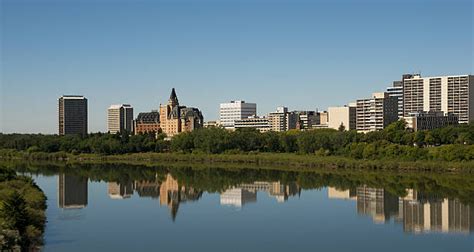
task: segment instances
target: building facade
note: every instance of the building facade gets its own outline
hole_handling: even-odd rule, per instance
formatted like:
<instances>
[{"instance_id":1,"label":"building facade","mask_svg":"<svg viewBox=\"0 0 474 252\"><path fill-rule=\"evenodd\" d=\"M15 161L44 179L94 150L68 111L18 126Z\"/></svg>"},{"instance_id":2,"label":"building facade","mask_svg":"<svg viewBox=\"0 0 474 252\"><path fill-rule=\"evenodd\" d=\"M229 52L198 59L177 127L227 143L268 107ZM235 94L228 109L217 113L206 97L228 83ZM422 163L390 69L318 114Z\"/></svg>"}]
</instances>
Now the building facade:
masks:
<instances>
[{"instance_id":1,"label":"building facade","mask_svg":"<svg viewBox=\"0 0 474 252\"><path fill-rule=\"evenodd\" d=\"M403 94L404 110L403 115L408 117L410 113L426 111L442 111L446 113L452 113L459 117L459 123L467 123L474 120L474 75L468 75L445 76L435 77L425 77L423 78L419 75L414 75L409 78L403 80Z\"/></svg>"},{"instance_id":2,"label":"building facade","mask_svg":"<svg viewBox=\"0 0 474 252\"><path fill-rule=\"evenodd\" d=\"M236 120L235 121L234 129L247 128L254 128L261 132L266 132L271 130L272 128L268 118L264 117L252 116L247 118Z\"/></svg>"},{"instance_id":3,"label":"building facade","mask_svg":"<svg viewBox=\"0 0 474 252\"><path fill-rule=\"evenodd\" d=\"M151 112L139 113L137 117L134 122L134 128L135 134L156 133L161 133L160 120L160 116L158 111L153 111Z\"/></svg>"},{"instance_id":4,"label":"building facade","mask_svg":"<svg viewBox=\"0 0 474 252\"><path fill-rule=\"evenodd\" d=\"M246 118L257 115L257 105L254 103L247 103L241 100L235 100L237 101L232 101L228 103L220 103L220 122L223 127L227 129L234 129L234 124L235 120L245 119Z\"/></svg>"},{"instance_id":5,"label":"building facade","mask_svg":"<svg viewBox=\"0 0 474 252\"><path fill-rule=\"evenodd\" d=\"M390 97L385 91L380 93L374 93L371 98L363 99L358 99L356 103L356 130L359 132L366 132L379 130L383 129L390 124L398 120L398 99L395 97Z\"/></svg>"},{"instance_id":6,"label":"building facade","mask_svg":"<svg viewBox=\"0 0 474 252\"><path fill-rule=\"evenodd\" d=\"M84 96L72 95L64 95L58 99L59 134L60 135L87 135L88 131L88 104L87 100Z\"/></svg>"},{"instance_id":7,"label":"building facade","mask_svg":"<svg viewBox=\"0 0 474 252\"><path fill-rule=\"evenodd\" d=\"M350 104L349 106L337 107L329 107L328 110L329 115L328 128L336 129L340 129L341 125L343 126L345 130L355 130L356 128L356 104Z\"/></svg>"},{"instance_id":8,"label":"building facade","mask_svg":"<svg viewBox=\"0 0 474 252\"><path fill-rule=\"evenodd\" d=\"M133 132L133 107L128 104L120 104L118 105L112 105L108 108L107 113L107 122L108 132L112 134L126 132Z\"/></svg>"},{"instance_id":9,"label":"building facade","mask_svg":"<svg viewBox=\"0 0 474 252\"><path fill-rule=\"evenodd\" d=\"M452 113L445 113L441 111L432 111L430 112L424 112L410 113L408 117L403 117L407 124L407 128L413 129L414 131L423 130L430 130L443 127L450 125L458 125L458 117Z\"/></svg>"},{"instance_id":10,"label":"building facade","mask_svg":"<svg viewBox=\"0 0 474 252\"><path fill-rule=\"evenodd\" d=\"M201 112L196 108L189 108L184 106L180 106L176 93L174 88L173 88L167 105L160 105L160 125L163 133L167 134L167 137L171 137L182 132L188 132L198 128L201 128L203 124L203 117Z\"/></svg>"}]
</instances>

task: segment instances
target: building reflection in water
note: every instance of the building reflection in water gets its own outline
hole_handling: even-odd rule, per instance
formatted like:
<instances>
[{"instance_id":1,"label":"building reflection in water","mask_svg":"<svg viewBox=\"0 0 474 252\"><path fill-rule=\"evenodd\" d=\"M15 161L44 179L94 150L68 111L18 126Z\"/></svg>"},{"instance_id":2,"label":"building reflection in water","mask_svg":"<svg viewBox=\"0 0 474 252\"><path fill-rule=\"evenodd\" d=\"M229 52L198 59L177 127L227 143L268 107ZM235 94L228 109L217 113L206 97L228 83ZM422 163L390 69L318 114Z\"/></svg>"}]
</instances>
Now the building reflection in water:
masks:
<instances>
[{"instance_id":1,"label":"building reflection in water","mask_svg":"<svg viewBox=\"0 0 474 252\"><path fill-rule=\"evenodd\" d=\"M113 182L109 182L108 185L108 194L111 199L125 199L130 198L133 194L133 190L134 190L132 182L122 183Z\"/></svg>"},{"instance_id":2,"label":"building reflection in water","mask_svg":"<svg viewBox=\"0 0 474 252\"><path fill-rule=\"evenodd\" d=\"M398 197L390 193L383 189L362 186L352 190L339 190L332 187L328 187L328 198L333 199L338 199L355 200L357 203L357 214L371 216L375 223L384 223L393 218L395 222L403 224L403 228L404 232L413 233L436 232L445 232L470 233L474 231L474 207L462 203L458 200L445 199L437 197L427 197L413 189L408 189L406 197Z\"/></svg>"},{"instance_id":3,"label":"building reflection in water","mask_svg":"<svg viewBox=\"0 0 474 252\"><path fill-rule=\"evenodd\" d=\"M165 181L161 184L160 189L160 205L166 205L170 210L173 221L175 220L177 215L180 203L191 201L195 201L199 199L202 195L202 191L198 191L191 187L187 187L183 185L179 185L177 180L173 178L170 174L167 174Z\"/></svg>"},{"instance_id":4,"label":"building reflection in water","mask_svg":"<svg viewBox=\"0 0 474 252\"><path fill-rule=\"evenodd\" d=\"M408 233L445 232L468 233L474 232L474 207L462 203L458 200L425 195L413 189L408 189L405 197L399 197L381 188L374 188L366 186L360 186L353 189L343 190L328 186L328 199L351 200L356 201L356 210L359 215L370 216L375 223L386 223L393 219L397 223L403 225L403 230ZM109 182L107 191L110 198L115 199L126 199L131 197L135 190L140 197L148 197L154 199L159 199L160 204L169 208L173 222L176 218L180 204L189 201L195 201L201 198L203 191L179 183L171 174L167 174L163 182L156 176L155 180L146 180L130 182ZM278 181L274 182L256 181L258 182L240 184L226 190L220 194L220 204L241 207L248 203L257 202L257 191L267 192L270 197L274 197L279 203L287 201L289 197L301 194L301 188L296 182L285 183ZM58 204L61 209L75 209L87 207L88 202L88 179L84 177L62 173L58 177Z\"/></svg>"},{"instance_id":5,"label":"building reflection in water","mask_svg":"<svg viewBox=\"0 0 474 252\"><path fill-rule=\"evenodd\" d=\"M279 203L285 202L291 196L300 195L301 190L299 186L295 183L283 184L279 181L275 182L266 182L258 181L253 183L241 184L235 187L229 189L220 194L220 201L221 205L230 205L238 207L241 207L247 203L256 202L257 198L257 191L264 191L268 193L271 197L275 197Z\"/></svg>"},{"instance_id":6,"label":"building reflection in water","mask_svg":"<svg viewBox=\"0 0 474 252\"><path fill-rule=\"evenodd\" d=\"M61 173L58 177L58 204L59 208L68 209L74 209L83 208L87 206L88 202L88 180L87 178L69 174Z\"/></svg>"}]
</instances>

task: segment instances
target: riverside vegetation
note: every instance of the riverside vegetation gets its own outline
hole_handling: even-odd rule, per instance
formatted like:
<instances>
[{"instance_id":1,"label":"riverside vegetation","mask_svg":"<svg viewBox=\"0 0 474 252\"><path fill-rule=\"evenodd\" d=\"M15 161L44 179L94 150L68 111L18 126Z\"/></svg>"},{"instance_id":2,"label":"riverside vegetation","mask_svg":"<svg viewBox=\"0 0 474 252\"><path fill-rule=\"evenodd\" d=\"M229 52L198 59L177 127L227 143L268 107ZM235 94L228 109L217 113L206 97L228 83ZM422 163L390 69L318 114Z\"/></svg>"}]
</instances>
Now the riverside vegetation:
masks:
<instances>
[{"instance_id":1,"label":"riverside vegetation","mask_svg":"<svg viewBox=\"0 0 474 252\"><path fill-rule=\"evenodd\" d=\"M0 251L37 251L43 243L42 235L44 231L45 221L46 198L42 190L35 184L31 178L24 176L17 175L15 170L0 165Z\"/></svg>"},{"instance_id":2,"label":"riverside vegetation","mask_svg":"<svg viewBox=\"0 0 474 252\"><path fill-rule=\"evenodd\" d=\"M452 168L473 168L474 148L474 124L451 126L433 130L412 132L406 129L404 121L398 121L388 126L384 130L366 133L328 129L321 129L305 131L271 132L261 133L253 129L240 129L232 132L221 128L204 128L174 136L170 141L165 140L165 134L142 134L138 135L97 133L84 137L74 136L7 134L0 134L0 159L14 159L53 160L57 159L78 160L90 159L115 161L129 159L133 160L196 161L233 162L276 164L280 163L286 165L296 163L311 166L327 162L337 167L371 166L400 168L400 164L418 162L415 166L429 164L441 166L449 163ZM184 154L194 153L194 155L180 155ZM167 154L152 154L153 152Z\"/></svg>"}]
</instances>

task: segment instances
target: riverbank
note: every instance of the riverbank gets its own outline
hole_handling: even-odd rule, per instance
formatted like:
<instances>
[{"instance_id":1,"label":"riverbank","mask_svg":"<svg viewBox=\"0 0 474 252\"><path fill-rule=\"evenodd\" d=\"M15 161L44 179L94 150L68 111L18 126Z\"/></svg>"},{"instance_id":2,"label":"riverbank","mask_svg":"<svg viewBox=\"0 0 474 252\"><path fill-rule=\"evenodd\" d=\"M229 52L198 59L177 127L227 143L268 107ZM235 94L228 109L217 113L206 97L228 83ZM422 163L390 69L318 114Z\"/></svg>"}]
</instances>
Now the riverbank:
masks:
<instances>
[{"instance_id":1,"label":"riverbank","mask_svg":"<svg viewBox=\"0 0 474 252\"><path fill-rule=\"evenodd\" d=\"M46 220L45 212L46 208L46 197L44 193L31 178L19 175L13 169L9 169L4 167L0 167L0 247L2 251L39 251L43 241L43 236Z\"/></svg>"},{"instance_id":2,"label":"riverbank","mask_svg":"<svg viewBox=\"0 0 474 252\"><path fill-rule=\"evenodd\" d=\"M145 164L153 165L163 163L187 163L207 165L233 166L257 168L271 167L274 169L319 169L323 168L332 169L348 169L381 170L433 171L440 172L465 172L470 173L474 172L474 161L458 161L454 162L438 161L407 161L390 159L374 160L355 159L351 158L335 156L321 156L313 154L273 153L224 154L184 153L136 153L116 155L82 154L75 155L63 152L48 153L40 152L32 152L9 150L2 150L0 153L0 160L8 161L12 160L29 161L54 161L74 163L95 163L99 162L122 163Z\"/></svg>"}]
</instances>

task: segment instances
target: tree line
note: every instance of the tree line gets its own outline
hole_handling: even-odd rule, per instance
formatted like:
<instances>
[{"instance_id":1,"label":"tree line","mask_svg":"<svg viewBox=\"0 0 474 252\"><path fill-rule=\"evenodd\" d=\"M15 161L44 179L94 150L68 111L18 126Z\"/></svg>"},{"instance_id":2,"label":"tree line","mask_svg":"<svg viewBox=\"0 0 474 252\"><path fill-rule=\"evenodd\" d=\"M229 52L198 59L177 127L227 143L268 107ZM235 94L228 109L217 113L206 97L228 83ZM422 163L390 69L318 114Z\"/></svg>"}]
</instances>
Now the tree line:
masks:
<instances>
[{"instance_id":1,"label":"tree line","mask_svg":"<svg viewBox=\"0 0 474 252\"><path fill-rule=\"evenodd\" d=\"M320 129L304 131L270 132L261 133L254 129L239 129L235 131L230 131L215 127L199 129L174 136L170 141L165 140L165 135L146 134L130 135L125 133L121 134L94 133L84 137L78 136L68 136L29 134L0 134L0 148L32 152L64 152L76 154L87 153L106 154L104 155L146 152L171 152L216 154L223 153L247 153L262 152L310 154L324 156L341 156L359 159L441 160L448 161L468 161L474 159L474 124L466 124L441 128L432 130L412 132L406 129L404 121L399 121L390 125L383 130L366 133L328 129Z\"/></svg>"}]
</instances>

